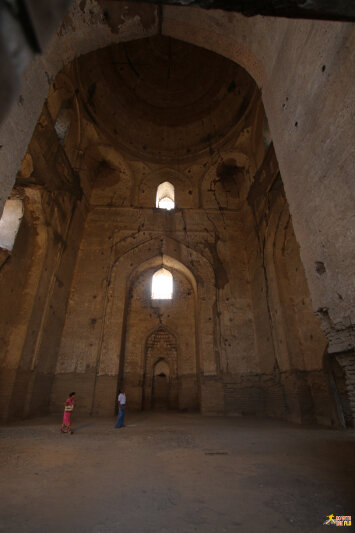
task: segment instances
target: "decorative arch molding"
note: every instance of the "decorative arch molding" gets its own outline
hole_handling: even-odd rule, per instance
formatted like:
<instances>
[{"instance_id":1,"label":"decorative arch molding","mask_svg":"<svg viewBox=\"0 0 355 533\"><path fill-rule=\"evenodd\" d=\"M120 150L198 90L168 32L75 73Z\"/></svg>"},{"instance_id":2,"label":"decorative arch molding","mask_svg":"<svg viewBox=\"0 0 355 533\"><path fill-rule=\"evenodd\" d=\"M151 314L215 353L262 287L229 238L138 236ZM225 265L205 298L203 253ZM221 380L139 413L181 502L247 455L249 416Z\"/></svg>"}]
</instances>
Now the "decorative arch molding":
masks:
<instances>
[{"instance_id":1,"label":"decorative arch molding","mask_svg":"<svg viewBox=\"0 0 355 533\"><path fill-rule=\"evenodd\" d=\"M156 371L157 367L164 365L168 370L165 374L175 389L177 384L178 374L178 344L176 335L168 328L162 325L149 333L146 339L144 355L144 363L142 405L143 409L152 407L152 388L154 379L158 372ZM161 345L163 345L165 354L161 355ZM158 344L157 348L154 347L158 339ZM177 389L173 395L177 397ZM174 406L177 407L177 402Z\"/></svg>"},{"instance_id":2,"label":"decorative arch molding","mask_svg":"<svg viewBox=\"0 0 355 533\"><path fill-rule=\"evenodd\" d=\"M171 256L164 254L154 256L150 259L148 259L136 267L132 272L128 279L129 288L133 285L134 281L146 270L153 268L156 268L161 266L166 268L175 270L179 272L188 279L192 286L195 294L195 298L197 298L197 283L195 275L193 274L191 270L178 260Z\"/></svg>"},{"instance_id":3,"label":"decorative arch molding","mask_svg":"<svg viewBox=\"0 0 355 533\"><path fill-rule=\"evenodd\" d=\"M104 319L98 367L98 375L108 375L115 376L122 367L125 342L125 332L127 313L127 303L130 287L138 275L149 268L163 264L168 267L177 269L190 281L194 289L196 301L195 311L196 315L196 345L198 372L206 376L218 376L219 363L214 341L215 335L214 329L213 310L216 299L216 291L214 273L212 266L203 256L185 245L168 237L163 237L144 242L114 260L110 273L104 312ZM201 334L203 325L203 336Z\"/></svg>"},{"instance_id":4,"label":"decorative arch molding","mask_svg":"<svg viewBox=\"0 0 355 533\"><path fill-rule=\"evenodd\" d=\"M171 374L170 366L167 362L166 359L161 358L155 362L153 369L153 375L155 376L160 374L160 372L163 372L166 377L170 378L170 372Z\"/></svg>"},{"instance_id":5,"label":"decorative arch molding","mask_svg":"<svg viewBox=\"0 0 355 533\"><path fill-rule=\"evenodd\" d=\"M279 26L278 21L274 22L271 18L259 20L254 18L252 21L236 13L231 16L224 12L220 14L205 12L195 8L189 8L189 17L175 6L164 6L163 15L162 34L204 48L223 56L239 64L252 76L259 88L263 87L267 80L267 73L264 63L265 56L259 43L253 43L249 36L253 33L261 33L272 31L272 27ZM234 31L237 25L240 31Z\"/></svg>"},{"instance_id":6,"label":"decorative arch molding","mask_svg":"<svg viewBox=\"0 0 355 533\"><path fill-rule=\"evenodd\" d=\"M168 333L174 340L176 344L177 350L178 348L178 341L176 332L172 330L172 329L165 325L161 325L157 328L152 329L147 333L145 345L145 349L149 348L149 344L152 339L157 333L159 331L163 331Z\"/></svg>"}]
</instances>

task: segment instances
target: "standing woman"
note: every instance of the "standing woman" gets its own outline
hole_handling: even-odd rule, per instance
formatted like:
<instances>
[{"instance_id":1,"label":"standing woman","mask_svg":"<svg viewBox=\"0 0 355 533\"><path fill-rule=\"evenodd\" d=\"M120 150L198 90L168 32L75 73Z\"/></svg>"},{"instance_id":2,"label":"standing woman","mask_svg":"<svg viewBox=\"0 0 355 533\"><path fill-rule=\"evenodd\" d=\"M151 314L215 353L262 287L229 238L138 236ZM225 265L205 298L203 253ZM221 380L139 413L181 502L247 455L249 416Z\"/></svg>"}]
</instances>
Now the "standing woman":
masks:
<instances>
[{"instance_id":1,"label":"standing woman","mask_svg":"<svg viewBox=\"0 0 355 533\"><path fill-rule=\"evenodd\" d=\"M68 398L65 403L63 421L61 428L61 432L64 433L73 434L73 431L71 429L71 414L74 408L75 404L75 392L71 392Z\"/></svg>"}]
</instances>

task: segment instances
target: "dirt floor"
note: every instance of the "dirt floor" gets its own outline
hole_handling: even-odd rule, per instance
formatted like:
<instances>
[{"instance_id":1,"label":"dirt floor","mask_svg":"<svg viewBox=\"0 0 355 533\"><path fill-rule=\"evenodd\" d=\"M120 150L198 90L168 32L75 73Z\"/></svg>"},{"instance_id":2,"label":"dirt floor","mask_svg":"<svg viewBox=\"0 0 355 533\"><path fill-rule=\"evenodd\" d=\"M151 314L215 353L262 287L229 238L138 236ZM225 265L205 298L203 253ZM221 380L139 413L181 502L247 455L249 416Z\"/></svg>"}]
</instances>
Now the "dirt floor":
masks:
<instances>
[{"instance_id":1,"label":"dirt floor","mask_svg":"<svg viewBox=\"0 0 355 533\"><path fill-rule=\"evenodd\" d=\"M197 414L165 413L127 414L127 428L114 429L114 419L78 419L73 415L74 436L60 435L58 418L50 417L13 424L0 429L0 454L1 466L0 489L0 532L90 532L94 533L213 532L324 532L323 522L328 514L351 515L355 522L355 430L340 431L302 427L279 421L252 418L204 417Z\"/></svg>"}]
</instances>

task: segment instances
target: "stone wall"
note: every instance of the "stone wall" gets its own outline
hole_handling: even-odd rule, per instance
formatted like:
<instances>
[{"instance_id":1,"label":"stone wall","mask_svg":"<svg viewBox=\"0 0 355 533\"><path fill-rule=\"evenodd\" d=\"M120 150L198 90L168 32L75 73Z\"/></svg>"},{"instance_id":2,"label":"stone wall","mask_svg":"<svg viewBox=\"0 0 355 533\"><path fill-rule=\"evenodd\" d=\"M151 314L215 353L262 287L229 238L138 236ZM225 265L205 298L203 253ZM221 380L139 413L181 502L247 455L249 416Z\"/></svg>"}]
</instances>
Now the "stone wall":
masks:
<instances>
[{"instance_id":1,"label":"stone wall","mask_svg":"<svg viewBox=\"0 0 355 533\"><path fill-rule=\"evenodd\" d=\"M159 13L156 6L136 3L89 1L84 3L78 0L69 11L57 33L48 45L43 56L36 57L25 73L23 85L7 118L0 126L0 201L2 206L13 186L16 174L25 153L50 84L63 65L84 54L111 44L146 37L158 33L214 51L244 67L262 90L264 103L280 167L312 300L313 311L320 313L324 330L330 344L329 351L334 353L350 349L354 346L352 311L354 307L352 288L353 260L351 254L352 208L349 191L353 189L352 170L352 154L348 144L352 134L350 106L354 90L350 73L354 60L353 55L354 29L351 23L277 19L270 17L244 17L236 13L169 6L165 6Z\"/></svg>"},{"instance_id":2,"label":"stone wall","mask_svg":"<svg viewBox=\"0 0 355 533\"><path fill-rule=\"evenodd\" d=\"M8 254L0 270L0 288L3 304L0 311L2 355L0 377L1 382L0 393L2 420L35 415L48 412L52 384L74 266L84 220L86 215L85 202L80 185L77 180L70 160L73 154L60 143L55 131L53 117L45 105L22 165L18 172L16 185L11 195L22 199L24 207L24 216L20 225L13 250Z\"/></svg>"},{"instance_id":3,"label":"stone wall","mask_svg":"<svg viewBox=\"0 0 355 533\"><path fill-rule=\"evenodd\" d=\"M174 354L167 364L173 381L171 405L180 408L199 408L203 413L266 414L301 422L337 423L323 360L327 342L314 311L326 318L328 343L331 352L349 347L349 300L347 239L336 240L349 213L333 227L328 221L322 238L324 210L338 213L346 179L340 180L339 195L334 202L320 180L325 164L320 151L314 169L314 148L319 134L324 145L330 120L319 111L319 127L302 118L309 107L309 95L304 93L304 80L284 74L287 61L298 72L305 38L309 38L304 78L309 81L315 105L332 90L328 72L344 73L347 54L338 70L331 62L350 36L347 25L255 20L253 25L236 15L219 14L164 8L163 33L207 46L222 53L243 64L262 87L267 117L255 82L239 67L201 49L189 49L188 45L157 37L144 42L109 48L69 63L52 83L26 155L17 176L16 191L25 198L25 214L12 255L3 252L2 282L6 301L13 305L11 313L3 312L5 351L3 380L4 418L44 413L50 400L52 412L61 412L64 398L71 389L77 392L79 413L113 415L118 385L126 380L134 408L140 408L149 394L144 372L153 348L147 348L148 337L164 326L176 340L176 377L173 370ZM154 307L147 294L152 271L163 265L174 273L181 291L172 303ZM157 185L167 180L174 184L176 208L170 212L154 208ZM71 15L79 26L80 52L91 50L84 33L92 23L75 7ZM316 52L327 42L330 67L313 74L319 60ZM138 58L147 78L141 77L136 91L137 71L132 61L121 62L126 56ZM6 143L12 142L19 110L10 117ZM96 21L102 32L95 45L110 42L105 23ZM5 164L7 175L18 162L18 149ZM344 279L337 279L336 257L344 262ZM69 21L62 28L63 43L71 42ZM325 183L340 156L340 149L325 172ZM196 83L199 65L204 65L205 85ZM248 46L235 41L238 28L244 31ZM300 133L313 141L300 152ZM68 122L63 130L57 122L64 108ZM310 202L319 195L325 202L314 210ZM155 14L142 33L155 31ZM28 137L31 121L28 117L20 145ZM136 28L113 41L136 35ZM166 58L154 72L155 58ZM27 74L34 77L38 64ZM275 57L284 66L279 72ZM68 57L76 55L75 45ZM154 104L158 93L160 108ZM334 42L326 37L328 29ZM20 105L28 106L27 97Z\"/></svg>"},{"instance_id":4,"label":"stone wall","mask_svg":"<svg viewBox=\"0 0 355 533\"><path fill-rule=\"evenodd\" d=\"M216 209L223 199L223 190L216 199L214 209L208 199L208 208L183 208L168 212L153 208L133 208L97 207L92 210L87 221L74 278L52 396L53 410L59 410L66 390L78 390L82 400L80 408L83 412L113 413L115 396L119 383L125 383L133 408L140 409L144 403L144 364L147 336L161 325L174 332L178 348L178 359L185 339L195 339L190 328L196 319L196 347L188 349L190 361L196 360L198 371L186 372L198 385L198 407L205 413L262 414L287 418L296 421L316 421L328 424L336 423L323 364L326 342L321 332L319 319L313 314L308 290L272 145L268 151L250 190L239 183L241 203L248 189L248 203L239 209ZM189 315L189 305L179 299L179 290L172 301L155 306L150 297L151 274L163 264L177 274L177 280L182 279L196 312ZM203 289L207 278L213 295L203 312ZM183 269L178 263L190 271L190 282ZM139 168L133 161L125 164L131 168ZM105 395L101 393L100 382L105 383ZM190 405L177 402L180 409ZM194 183L190 171L190 187ZM132 183L137 182L133 171ZM151 199L156 188L151 188ZM196 198L202 194L194 191ZM217 175L218 162L214 168Z\"/></svg>"},{"instance_id":5,"label":"stone wall","mask_svg":"<svg viewBox=\"0 0 355 533\"><path fill-rule=\"evenodd\" d=\"M273 147L271 145L263 163L256 175L254 182L248 194L248 211L245 215L250 230L248 242L250 275L255 313L260 364L265 374L266 382L283 394L284 398L280 405L281 412L287 413L291 419L302 421L310 421L315 417L320 422L326 422L331 416L332 409L329 394L328 378L323 369L323 358L327 343L321 331L320 319L314 315L304 270L300 257L298 244L296 240L286 198ZM275 413L275 404L271 411Z\"/></svg>"}]
</instances>

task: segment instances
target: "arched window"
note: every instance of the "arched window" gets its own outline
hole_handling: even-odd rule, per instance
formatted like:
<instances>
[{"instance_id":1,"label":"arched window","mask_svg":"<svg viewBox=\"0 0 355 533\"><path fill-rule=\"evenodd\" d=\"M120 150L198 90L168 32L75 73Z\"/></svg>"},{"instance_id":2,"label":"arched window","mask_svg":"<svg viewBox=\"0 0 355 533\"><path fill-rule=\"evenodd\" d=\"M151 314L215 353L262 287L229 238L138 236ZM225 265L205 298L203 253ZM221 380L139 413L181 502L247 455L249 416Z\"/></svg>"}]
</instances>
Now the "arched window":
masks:
<instances>
[{"instance_id":1,"label":"arched window","mask_svg":"<svg viewBox=\"0 0 355 533\"><path fill-rule=\"evenodd\" d=\"M16 198L12 199L8 199L5 203L4 209L0 221L0 247L11 251L13 247L15 240L23 215L23 205L22 200Z\"/></svg>"},{"instance_id":2,"label":"arched window","mask_svg":"<svg viewBox=\"0 0 355 533\"><path fill-rule=\"evenodd\" d=\"M152 299L172 299L173 291L173 277L171 273L167 270L163 268L155 272L152 279Z\"/></svg>"},{"instance_id":3,"label":"arched window","mask_svg":"<svg viewBox=\"0 0 355 533\"><path fill-rule=\"evenodd\" d=\"M63 102L56 120L54 126L60 142L64 143L65 139L70 128L72 118L71 103L69 99Z\"/></svg>"},{"instance_id":4,"label":"arched window","mask_svg":"<svg viewBox=\"0 0 355 533\"><path fill-rule=\"evenodd\" d=\"M159 208L169 210L174 209L175 205L175 201L174 186L169 182L164 182L159 185L157 189L156 200L156 207Z\"/></svg>"}]
</instances>

